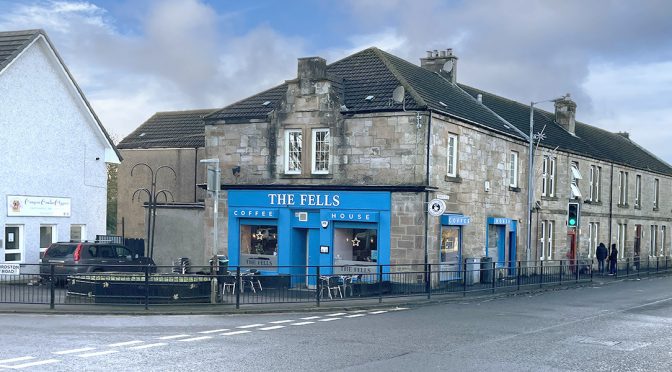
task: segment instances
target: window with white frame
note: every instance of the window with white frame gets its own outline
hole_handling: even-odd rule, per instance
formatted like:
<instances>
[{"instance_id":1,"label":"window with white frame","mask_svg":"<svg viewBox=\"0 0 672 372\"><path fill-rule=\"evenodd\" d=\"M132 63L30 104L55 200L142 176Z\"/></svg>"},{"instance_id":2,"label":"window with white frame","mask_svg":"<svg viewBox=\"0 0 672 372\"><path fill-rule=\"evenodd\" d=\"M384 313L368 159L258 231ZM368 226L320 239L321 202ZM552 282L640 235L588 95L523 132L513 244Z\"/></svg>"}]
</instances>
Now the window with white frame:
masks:
<instances>
[{"instance_id":1,"label":"window with white frame","mask_svg":"<svg viewBox=\"0 0 672 372\"><path fill-rule=\"evenodd\" d=\"M509 178L509 183L510 187L514 187L514 188L518 187L518 174L519 170L518 163L518 152L514 151L511 151L509 157L509 171L510 169Z\"/></svg>"},{"instance_id":2,"label":"window with white frame","mask_svg":"<svg viewBox=\"0 0 672 372\"><path fill-rule=\"evenodd\" d=\"M627 206L628 194L628 172L623 171L619 171L619 202L618 204L622 206Z\"/></svg>"},{"instance_id":3,"label":"window with white frame","mask_svg":"<svg viewBox=\"0 0 672 372\"><path fill-rule=\"evenodd\" d=\"M57 232L56 225L40 225L40 235L39 239L40 243L40 257L42 257L44 253L51 244L58 241L57 238Z\"/></svg>"},{"instance_id":4,"label":"window with white frame","mask_svg":"<svg viewBox=\"0 0 672 372\"><path fill-rule=\"evenodd\" d=\"M447 140L447 176L452 177L457 177L457 165L458 143L458 136L454 134L449 134Z\"/></svg>"},{"instance_id":5,"label":"window with white frame","mask_svg":"<svg viewBox=\"0 0 672 372\"><path fill-rule=\"evenodd\" d=\"M581 193L578 186L579 182L582 178L579 168L578 162L571 162L570 166L571 180L570 188L571 190L571 199L578 199L582 197Z\"/></svg>"},{"instance_id":6,"label":"window with white frame","mask_svg":"<svg viewBox=\"0 0 672 372\"><path fill-rule=\"evenodd\" d=\"M302 129L289 129L285 131L285 174L302 174L302 158L303 142Z\"/></svg>"},{"instance_id":7,"label":"window with white frame","mask_svg":"<svg viewBox=\"0 0 672 372\"><path fill-rule=\"evenodd\" d=\"M330 163L330 133L329 129L321 128L323 129L312 129L312 173L317 174L325 174L329 173Z\"/></svg>"},{"instance_id":8,"label":"window with white frame","mask_svg":"<svg viewBox=\"0 0 672 372\"><path fill-rule=\"evenodd\" d=\"M4 242L4 262L22 262L25 245L23 235L24 229L24 225L5 225Z\"/></svg>"},{"instance_id":9,"label":"window with white frame","mask_svg":"<svg viewBox=\"0 0 672 372\"><path fill-rule=\"evenodd\" d=\"M635 192L635 199L634 204L635 208L641 208L641 196L642 198L641 191L641 175L636 175Z\"/></svg>"},{"instance_id":10,"label":"window with white frame","mask_svg":"<svg viewBox=\"0 0 672 372\"><path fill-rule=\"evenodd\" d=\"M601 177L601 167L597 166L598 167L595 167L593 187L593 197L592 201L595 202L600 202L601 196L601 188L600 190L601 181L600 183Z\"/></svg>"},{"instance_id":11,"label":"window with white frame","mask_svg":"<svg viewBox=\"0 0 672 372\"><path fill-rule=\"evenodd\" d=\"M659 179L655 178L657 179L654 179L653 201L653 207L654 209L658 209L659 205Z\"/></svg>"},{"instance_id":12,"label":"window with white frame","mask_svg":"<svg viewBox=\"0 0 672 372\"><path fill-rule=\"evenodd\" d=\"M650 244L649 255L652 256L657 256L658 252L657 240L658 230L658 225L651 225L650 228Z\"/></svg>"},{"instance_id":13,"label":"window with white frame","mask_svg":"<svg viewBox=\"0 0 672 372\"><path fill-rule=\"evenodd\" d=\"M666 232L667 230L665 225L662 225L660 228L661 251L661 256L666 256L668 255L667 242L667 236Z\"/></svg>"},{"instance_id":14,"label":"window with white frame","mask_svg":"<svg viewBox=\"0 0 672 372\"><path fill-rule=\"evenodd\" d=\"M84 225L74 224L70 226L70 241L73 242L78 242L85 241L86 239L86 225Z\"/></svg>"},{"instance_id":15,"label":"window with white frame","mask_svg":"<svg viewBox=\"0 0 672 372\"><path fill-rule=\"evenodd\" d=\"M589 225L588 251L588 257L591 258L595 257L596 250L599 240L599 223L595 222L590 222Z\"/></svg>"},{"instance_id":16,"label":"window with white frame","mask_svg":"<svg viewBox=\"0 0 672 372\"><path fill-rule=\"evenodd\" d=\"M627 236L627 224L617 224L617 243L616 241L617 246L618 254L620 258L624 258L625 256L625 244Z\"/></svg>"},{"instance_id":17,"label":"window with white frame","mask_svg":"<svg viewBox=\"0 0 672 372\"><path fill-rule=\"evenodd\" d=\"M596 172L596 168L595 164L590 166L589 175L589 191L588 200L592 202L595 201L595 188L594 190Z\"/></svg>"},{"instance_id":18,"label":"window with white frame","mask_svg":"<svg viewBox=\"0 0 672 372\"><path fill-rule=\"evenodd\" d=\"M542 168L542 196L552 197L555 196L555 178L556 158L546 155L543 157Z\"/></svg>"},{"instance_id":19,"label":"window with white frame","mask_svg":"<svg viewBox=\"0 0 672 372\"><path fill-rule=\"evenodd\" d=\"M554 225L554 221L547 220L543 220L540 224L539 230L540 240L540 260L553 260L553 239Z\"/></svg>"}]
</instances>

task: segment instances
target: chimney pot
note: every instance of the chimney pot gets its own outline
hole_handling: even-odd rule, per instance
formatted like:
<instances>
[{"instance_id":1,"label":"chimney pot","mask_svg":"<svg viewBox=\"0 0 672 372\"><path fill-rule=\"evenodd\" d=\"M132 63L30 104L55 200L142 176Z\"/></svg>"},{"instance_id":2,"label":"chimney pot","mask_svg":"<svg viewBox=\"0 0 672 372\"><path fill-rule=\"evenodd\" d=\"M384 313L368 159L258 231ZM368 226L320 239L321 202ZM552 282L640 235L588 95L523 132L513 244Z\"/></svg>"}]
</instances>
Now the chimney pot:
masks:
<instances>
[{"instance_id":1,"label":"chimney pot","mask_svg":"<svg viewBox=\"0 0 672 372\"><path fill-rule=\"evenodd\" d=\"M446 57L446 52L445 50L441 50L440 52L440 56L442 57Z\"/></svg>"},{"instance_id":2,"label":"chimney pot","mask_svg":"<svg viewBox=\"0 0 672 372\"><path fill-rule=\"evenodd\" d=\"M434 57L439 57L439 55L438 50L435 50L433 51Z\"/></svg>"},{"instance_id":3,"label":"chimney pot","mask_svg":"<svg viewBox=\"0 0 672 372\"><path fill-rule=\"evenodd\" d=\"M453 50L452 48L448 48L446 51L448 56L452 56L453 54Z\"/></svg>"},{"instance_id":4,"label":"chimney pot","mask_svg":"<svg viewBox=\"0 0 672 372\"><path fill-rule=\"evenodd\" d=\"M429 51L426 51L426 56L427 58L431 58L433 55L432 51L431 50L427 50Z\"/></svg>"}]
</instances>

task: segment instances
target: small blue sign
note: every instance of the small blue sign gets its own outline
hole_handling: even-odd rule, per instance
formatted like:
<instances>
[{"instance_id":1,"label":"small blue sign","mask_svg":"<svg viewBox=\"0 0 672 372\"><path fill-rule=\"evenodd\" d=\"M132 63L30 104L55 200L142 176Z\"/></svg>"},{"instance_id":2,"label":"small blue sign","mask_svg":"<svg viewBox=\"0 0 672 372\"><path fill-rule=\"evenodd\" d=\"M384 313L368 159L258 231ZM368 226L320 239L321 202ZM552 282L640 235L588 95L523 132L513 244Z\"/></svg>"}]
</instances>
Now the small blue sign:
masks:
<instances>
[{"instance_id":1,"label":"small blue sign","mask_svg":"<svg viewBox=\"0 0 672 372\"><path fill-rule=\"evenodd\" d=\"M487 220L488 224L495 225L508 225L511 230L514 231L516 230L517 221L513 219L509 218L495 217L489 217Z\"/></svg>"},{"instance_id":2,"label":"small blue sign","mask_svg":"<svg viewBox=\"0 0 672 372\"><path fill-rule=\"evenodd\" d=\"M272 209L250 208L231 208L230 212L233 217L242 218L278 218L278 209Z\"/></svg>"},{"instance_id":3,"label":"small blue sign","mask_svg":"<svg viewBox=\"0 0 672 372\"><path fill-rule=\"evenodd\" d=\"M469 225L471 222L471 218L467 216L461 215L445 215L441 216L441 224L444 225L462 226Z\"/></svg>"}]
</instances>

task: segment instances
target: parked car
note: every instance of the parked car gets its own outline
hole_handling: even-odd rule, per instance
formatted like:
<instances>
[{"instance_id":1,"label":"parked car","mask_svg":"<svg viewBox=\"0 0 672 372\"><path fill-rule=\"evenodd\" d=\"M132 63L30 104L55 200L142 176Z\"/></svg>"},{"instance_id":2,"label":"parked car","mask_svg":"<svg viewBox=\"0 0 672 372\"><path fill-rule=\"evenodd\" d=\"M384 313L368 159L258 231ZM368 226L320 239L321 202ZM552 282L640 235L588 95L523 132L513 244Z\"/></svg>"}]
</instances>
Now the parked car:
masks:
<instances>
[{"instance_id":1,"label":"parked car","mask_svg":"<svg viewBox=\"0 0 672 372\"><path fill-rule=\"evenodd\" d=\"M123 245L114 243L70 242L52 243L41 260L40 274L43 279L48 279L51 274L51 266L54 265L54 273L58 281L64 281L68 275L84 273L107 272L142 272L150 264L150 272L156 272L156 267L152 258L139 256Z\"/></svg>"}]
</instances>

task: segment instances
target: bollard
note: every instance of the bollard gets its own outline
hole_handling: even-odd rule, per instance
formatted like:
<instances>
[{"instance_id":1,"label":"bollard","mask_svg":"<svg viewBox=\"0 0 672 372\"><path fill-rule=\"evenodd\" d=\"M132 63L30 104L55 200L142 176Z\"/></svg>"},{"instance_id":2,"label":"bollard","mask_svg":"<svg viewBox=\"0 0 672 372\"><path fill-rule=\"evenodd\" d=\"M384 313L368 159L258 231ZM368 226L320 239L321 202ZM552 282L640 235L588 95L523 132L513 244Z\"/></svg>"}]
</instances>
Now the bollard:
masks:
<instances>
[{"instance_id":1,"label":"bollard","mask_svg":"<svg viewBox=\"0 0 672 372\"><path fill-rule=\"evenodd\" d=\"M431 299L431 277L432 273L431 268L431 264L427 264L426 273L426 279L427 277L426 283L427 299Z\"/></svg>"},{"instance_id":2,"label":"bollard","mask_svg":"<svg viewBox=\"0 0 672 372\"><path fill-rule=\"evenodd\" d=\"M382 303L383 293L382 280L383 282L383 270L382 265L379 265L378 268L378 281L379 299L379 303Z\"/></svg>"},{"instance_id":3,"label":"bollard","mask_svg":"<svg viewBox=\"0 0 672 372\"><path fill-rule=\"evenodd\" d=\"M464 259L463 274L463 297L466 297L467 285L467 259Z\"/></svg>"},{"instance_id":4,"label":"bollard","mask_svg":"<svg viewBox=\"0 0 672 372\"><path fill-rule=\"evenodd\" d=\"M240 309L240 294L243 289L242 287L242 283L240 270L240 266L237 266L236 273L236 282L237 286L236 297L236 309Z\"/></svg>"},{"instance_id":5,"label":"bollard","mask_svg":"<svg viewBox=\"0 0 672 372\"><path fill-rule=\"evenodd\" d=\"M320 307L320 299L322 291L322 283L320 271L320 267L319 264L316 268L316 277L317 281L316 288L316 303L317 307Z\"/></svg>"},{"instance_id":6,"label":"bollard","mask_svg":"<svg viewBox=\"0 0 672 372\"><path fill-rule=\"evenodd\" d=\"M56 283L55 272L55 268L54 264L50 264L50 309L54 309L55 307L55 287Z\"/></svg>"},{"instance_id":7,"label":"bollard","mask_svg":"<svg viewBox=\"0 0 672 372\"><path fill-rule=\"evenodd\" d=\"M148 264L145 268L144 272L145 286L145 295L144 304L145 310L148 310L149 300L149 275L150 267Z\"/></svg>"}]
</instances>

